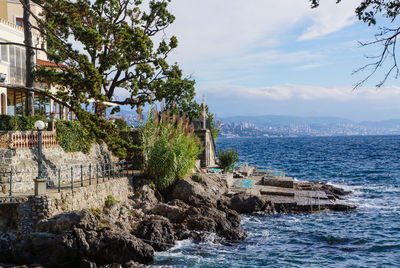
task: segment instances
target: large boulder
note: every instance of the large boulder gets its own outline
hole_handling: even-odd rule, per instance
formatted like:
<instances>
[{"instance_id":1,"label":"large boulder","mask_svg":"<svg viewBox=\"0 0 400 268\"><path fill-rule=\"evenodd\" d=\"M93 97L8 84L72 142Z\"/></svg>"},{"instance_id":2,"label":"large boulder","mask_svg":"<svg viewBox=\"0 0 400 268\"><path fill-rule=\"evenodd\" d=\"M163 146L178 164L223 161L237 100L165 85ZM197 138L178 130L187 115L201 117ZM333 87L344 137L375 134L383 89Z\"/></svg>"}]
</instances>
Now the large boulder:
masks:
<instances>
[{"instance_id":1,"label":"large boulder","mask_svg":"<svg viewBox=\"0 0 400 268\"><path fill-rule=\"evenodd\" d=\"M132 203L133 208L136 209L140 209L144 211L147 211L152 209L158 202L158 200L155 193L153 189L151 189L148 185L144 185L139 188L136 189L135 195L131 198L133 202Z\"/></svg>"},{"instance_id":2,"label":"large boulder","mask_svg":"<svg viewBox=\"0 0 400 268\"><path fill-rule=\"evenodd\" d=\"M98 232L96 236L86 238L91 250L90 256L92 260L98 264L103 264L118 263L122 264L132 260L141 263L147 264L152 262L154 258L154 249L146 243L132 235L125 233L115 232L108 228L104 228Z\"/></svg>"},{"instance_id":3,"label":"large boulder","mask_svg":"<svg viewBox=\"0 0 400 268\"><path fill-rule=\"evenodd\" d=\"M32 234L31 241L31 247L30 251L32 252L33 259L29 260L31 264L32 263L39 263L46 266L55 267L71 267L75 262L83 257L84 252L80 250L78 242L73 232L67 231L62 234L36 233Z\"/></svg>"},{"instance_id":4,"label":"large boulder","mask_svg":"<svg viewBox=\"0 0 400 268\"><path fill-rule=\"evenodd\" d=\"M51 218L46 220L42 220L36 224L35 230L38 232L64 233L65 231L69 231L75 228L81 228L85 230L95 230L98 226L98 220L90 211L85 209L86 210L75 211L59 214Z\"/></svg>"},{"instance_id":5,"label":"large boulder","mask_svg":"<svg viewBox=\"0 0 400 268\"><path fill-rule=\"evenodd\" d=\"M180 223L184 221L186 217L186 211L190 206L184 203L180 200L174 200L167 203L160 203L156 206L155 206L151 212L153 214L162 216L168 219L169 219L170 222L175 223Z\"/></svg>"},{"instance_id":6,"label":"large boulder","mask_svg":"<svg viewBox=\"0 0 400 268\"><path fill-rule=\"evenodd\" d=\"M191 182L185 179L180 179L176 184L169 196L170 200L177 199L181 200L187 204L194 206L206 205L209 206L216 206L216 200L210 197L200 184Z\"/></svg>"},{"instance_id":7,"label":"large boulder","mask_svg":"<svg viewBox=\"0 0 400 268\"><path fill-rule=\"evenodd\" d=\"M193 181L190 176L185 178L178 181L173 188L172 192L168 196L169 200L177 199L181 200L190 205L195 206L205 205L208 206L216 206L218 201L222 195L228 191L228 188L226 180L217 175L209 175L207 176L203 175L201 182Z\"/></svg>"},{"instance_id":8,"label":"large boulder","mask_svg":"<svg viewBox=\"0 0 400 268\"><path fill-rule=\"evenodd\" d=\"M230 199L230 203L229 205L230 209L234 210L239 213L243 213L247 214L255 212L263 211L267 211L268 215L269 214L271 209L272 209L272 204L271 202L266 200L261 197L256 195L252 195L245 193L237 193Z\"/></svg>"},{"instance_id":9,"label":"large boulder","mask_svg":"<svg viewBox=\"0 0 400 268\"><path fill-rule=\"evenodd\" d=\"M173 230L173 226L171 224L168 219L160 216L152 216L148 219L140 222L138 228L134 234L138 237L142 239L147 243L148 243L157 251L164 251L174 246L175 240L175 235Z\"/></svg>"},{"instance_id":10,"label":"large boulder","mask_svg":"<svg viewBox=\"0 0 400 268\"><path fill-rule=\"evenodd\" d=\"M242 241L246 238L246 234L240 225L240 217L238 213L232 210L222 211L212 207L203 206L198 208L194 207L189 208L186 212L186 217L182 224L178 225L177 231L180 237L187 237L188 231L195 231L195 236L192 236L192 238L196 239L198 231L210 233L209 232L215 233L221 237L227 240L232 241Z\"/></svg>"}]
</instances>

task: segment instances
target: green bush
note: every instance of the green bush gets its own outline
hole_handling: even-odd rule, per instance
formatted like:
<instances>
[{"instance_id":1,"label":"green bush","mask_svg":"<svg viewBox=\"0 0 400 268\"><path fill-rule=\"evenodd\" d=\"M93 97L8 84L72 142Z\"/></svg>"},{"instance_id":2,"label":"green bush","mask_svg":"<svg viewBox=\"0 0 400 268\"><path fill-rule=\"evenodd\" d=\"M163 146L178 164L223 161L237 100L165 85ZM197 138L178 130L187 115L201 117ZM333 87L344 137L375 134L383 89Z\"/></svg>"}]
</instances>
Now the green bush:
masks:
<instances>
[{"instance_id":1,"label":"green bush","mask_svg":"<svg viewBox=\"0 0 400 268\"><path fill-rule=\"evenodd\" d=\"M105 206L109 208L117 204L118 203L119 203L114 197L113 195L108 195L106 198L105 202Z\"/></svg>"},{"instance_id":2,"label":"green bush","mask_svg":"<svg viewBox=\"0 0 400 268\"><path fill-rule=\"evenodd\" d=\"M199 183L205 184L205 182L203 176L199 173L194 173L191 177L192 180Z\"/></svg>"},{"instance_id":3,"label":"green bush","mask_svg":"<svg viewBox=\"0 0 400 268\"><path fill-rule=\"evenodd\" d=\"M238 154L236 151L230 148L229 150L223 151L222 150L218 151L219 165L219 166L224 172L231 171L233 170L235 163L237 163L239 161Z\"/></svg>"},{"instance_id":4,"label":"green bush","mask_svg":"<svg viewBox=\"0 0 400 268\"><path fill-rule=\"evenodd\" d=\"M47 121L45 116L26 116L22 117L18 116L2 115L0 115L0 131L31 131L35 130L34 125L34 124L37 120L41 120L45 122Z\"/></svg>"},{"instance_id":5,"label":"green bush","mask_svg":"<svg viewBox=\"0 0 400 268\"><path fill-rule=\"evenodd\" d=\"M75 121L57 120L56 122L56 126L57 140L60 146L67 152L76 152L80 151L86 153L88 153L94 141L94 137L83 127L79 121Z\"/></svg>"},{"instance_id":6,"label":"green bush","mask_svg":"<svg viewBox=\"0 0 400 268\"><path fill-rule=\"evenodd\" d=\"M156 115L150 117L146 122L142 128L142 139L144 150L143 150L145 161L145 168L150 178L153 180L156 187L160 192L164 192L177 180L188 174L194 166L200 152L199 139L194 133L193 126L189 126L189 119L185 118L181 119L176 115L170 116L168 112L159 116L157 112Z\"/></svg>"}]
</instances>

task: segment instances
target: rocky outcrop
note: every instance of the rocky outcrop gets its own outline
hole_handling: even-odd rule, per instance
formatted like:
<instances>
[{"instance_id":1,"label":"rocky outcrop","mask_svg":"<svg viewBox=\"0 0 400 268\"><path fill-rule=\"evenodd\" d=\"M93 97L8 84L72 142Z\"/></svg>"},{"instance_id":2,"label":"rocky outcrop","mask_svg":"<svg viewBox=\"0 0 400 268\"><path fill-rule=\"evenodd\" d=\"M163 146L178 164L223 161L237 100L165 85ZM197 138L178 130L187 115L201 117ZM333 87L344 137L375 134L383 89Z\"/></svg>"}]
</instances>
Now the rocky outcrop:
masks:
<instances>
[{"instance_id":1,"label":"rocky outcrop","mask_svg":"<svg viewBox=\"0 0 400 268\"><path fill-rule=\"evenodd\" d=\"M115 263L123 264L132 261L143 263L150 263L153 259L154 251L152 247L138 238L130 234L115 230L108 227L99 228L101 222L89 210L83 210L59 215L51 219L42 221L37 224L36 229L24 243L15 247L10 261L16 263L38 263L52 267L75 267L82 262L87 264L92 263L103 265Z\"/></svg>"},{"instance_id":2,"label":"rocky outcrop","mask_svg":"<svg viewBox=\"0 0 400 268\"><path fill-rule=\"evenodd\" d=\"M252 195L245 193L237 193L231 197L229 207L239 213L245 213L245 214L262 211L266 213L267 214L272 214L275 212L274 205L271 201L265 199L260 196Z\"/></svg>"},{"instance_id":3,"label":"rocky outcrop","mask_svg":"<svg viewBox=\"0 0 400 268\"><path fill-rule=\"evenodd\" d=\"M208 233L216 233L221 238L230 241L241 241L245 239L246 235L240 224L240 217L238 213L230 209L220 210L216 207L204 206L189 206L180 200L174 200L166 204L160 204L153 209L152 213L164 216L169 219L173 226L176 235L178 239L185 239L190 238L200 240Z\"/></svg>"},{"instance_id":4,"label":"rocky outcrop","mask_svg":"<svg viewBox=\"0 0 400 268\"><path fill-rule=\"evenodd\" d=\"M157 251L164 251L169 249L173 247L175 243L175 234L172 225L169 220L163 217L159 216L151 216L150 218L139 223L136 231L134 232L136 236L142 239L147 243L148 243Z\"/></svg>"},{"instance_id":5,"label":"rocky outcrop","mask_svg":"<svg viewBox=\"0 0 400 268\"><path fill-rule=\"evenodd\" d=\"M37 222L29 236L19 237L14 233L0 233L0 262L23 264L39 263L45 266L57 267L136 267L139 263L148 264L152 262L154 255L154 251L163 251L173 247L176 241L184 239L207 240L211 237L218 242L223 243L242 241L247 237L240 224L241 218L239 213L248 213L261 212L265 214L299 212L307 211L308 207L301 208L296 202L280 203L273 203L268 197L247 192L231 193L225 180L215 175L193 179L189 177L178 181L172 188L169 195L163 197L157 194L147 185L138 186L126 202L116 202L101 208L68 212ZM318 186L320 190L335 197L346 193L340 189L322 184L305 184L296 186L305 188ZM349 207L337 205L330 210L343 210Z\"/></svg>"}]
</instances>

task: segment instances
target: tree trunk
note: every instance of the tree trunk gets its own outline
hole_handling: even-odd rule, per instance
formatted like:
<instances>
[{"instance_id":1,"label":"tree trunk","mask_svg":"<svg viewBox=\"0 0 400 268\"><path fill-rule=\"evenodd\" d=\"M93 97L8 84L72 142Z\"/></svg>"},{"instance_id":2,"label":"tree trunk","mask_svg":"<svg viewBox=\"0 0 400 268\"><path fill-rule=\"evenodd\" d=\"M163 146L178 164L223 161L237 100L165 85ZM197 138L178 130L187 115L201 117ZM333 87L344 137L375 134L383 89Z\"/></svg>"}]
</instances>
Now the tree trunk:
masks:
<instances>
[{"instance_id":1,"label":"tree trunk","mask_svg":"<svg viewBox=\"0 0 400 268\"><path fill-rule=\"evenodd\" d=\"M30 22L30 0L24 0L24 5L25 3L23 17L24 37L24 41L26 52L26 88L33 88L34 81L32 72L35 64L34 59L34 53L32 47L32 34L31 30L32 30ZM35 92L28 90L27 94L26 107L26 115L30 116L34 115L34 93Z\"/></svg>"}]
</instances>

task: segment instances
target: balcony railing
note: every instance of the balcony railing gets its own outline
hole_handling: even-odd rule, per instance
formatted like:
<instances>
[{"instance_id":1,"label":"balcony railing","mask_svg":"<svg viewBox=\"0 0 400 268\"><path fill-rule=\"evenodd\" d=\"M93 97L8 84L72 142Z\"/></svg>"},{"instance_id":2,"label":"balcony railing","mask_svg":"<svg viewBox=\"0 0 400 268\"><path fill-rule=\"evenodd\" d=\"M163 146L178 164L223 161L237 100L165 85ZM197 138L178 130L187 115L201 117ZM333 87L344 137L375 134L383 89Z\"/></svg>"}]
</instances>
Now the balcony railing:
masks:
<instances>
[{"instance_id":1,"label":"balcony railing","mask_svg":"<svg viewBox=\"0 0 400 268\"><path fill-rule=\"evenodd\" d=\"M38 131L9 131L7 132L0 132L0 148L12 149L25 148L32 148L38 146ZM42 136L43 146L46 147L56 146L58 145L56 137L56 132L50 131L43 131Z\"/></svg>"},{"instance_id":2,"label":"balcony railing","mask_svg":"<svg viewBox=\"0 0 400 268\"><path fill-rule=\"evenodd\" d=\"M16 30L23 33L24 30L23 27L17 25L2 18L0 18L0 23ZM36 37L40 38L40 34L33 32L32 31L32 36L35 37Z\"/></svg>"}]
</instances>

